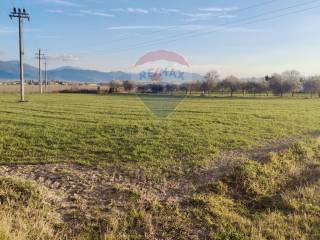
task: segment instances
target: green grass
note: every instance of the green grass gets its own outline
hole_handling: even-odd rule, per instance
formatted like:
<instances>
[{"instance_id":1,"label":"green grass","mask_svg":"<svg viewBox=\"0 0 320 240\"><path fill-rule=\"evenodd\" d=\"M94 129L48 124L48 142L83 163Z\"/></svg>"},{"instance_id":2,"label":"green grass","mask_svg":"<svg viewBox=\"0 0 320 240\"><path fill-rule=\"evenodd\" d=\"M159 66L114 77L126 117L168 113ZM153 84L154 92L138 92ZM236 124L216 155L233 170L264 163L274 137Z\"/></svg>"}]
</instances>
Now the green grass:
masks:
<instances>
[{"instance_id":1,"label":"green grass","mask_svg":"<svg viewBox=\"0 0 320 240\"><path fill-rule=\"evenodd\" d=\"M57 240L67 239L78 240L124 240L139 239L143 240L156 239L199 240L203 239L214 240L283 240L287 239L318 240L320 236L320 190L319 186L320 161L320 144L313 142L295 144L289 149L276 154L270 154L270 158L263 163L258 163L249 159L239 161L230 170L219 179L194 187L190 197L186 197L179 202L156 201L148 198L138 190L117 187L115 191L125 195L120 204L113 203L108 205L103 212L94 210L95 216L87 220L83 214L75 215L78 232L71 234L68 228L54 218L55 212L47 202L45 192L40 191L38 187L30 183L6 178L0 178L0 240L16 239L20 240L36 240L40 239Z\"/></svg>"},{"instance_id":2,"label":"green grass","mask_svg":"<svg viewBox=\"0 0 320 240\"><path fill-rule=\"evenodd\" d=\"M310 134L319 131L320 107L320 99L262 98L209 98L193 97L185 98L167 118L160 118L154 115L139 98L133 95L88 95L64 94L28 95L28 103L17 103L18 96L13 94L1 94L0 99L0 163L30 163L73 162L103 166L116 166L129 167L137 164L142 167L162 169L168 168L195 167L202 166L217 153L222 150L247 149L262 145L274 139ZM156 96L153 101L161 101L162 96Z\"/></svg>"},{"instance_id":3,"label":"green grass","mask_svg":"<svg viewBox=\"0 0 320 240\"><path fill-rule=\"evenodd\" d=\"M293 138L306 138L310 135L319 137L320 99L262 97L252 98L196 97L188 97L179 102L175 97L157 96L144 96L144 101L134 95L90 95L66 94L28 95L28 103L18 103L16 94L2 94L0 98L0 164L72 162L120 170L136 170L142 168L151 172L153 178L131 175L125 176L134 181L145 182L145 189L109 182L113 185L110 204L93 206L84 213L75 210L72 224L61 220L56 208L60 209L60 197L36 184L12 178L0 178L0 240L68 239L77 240L87 239L116 240L143 239L176 239L245 240L294 239L319 240L320 188L319 178L320 168L320 142L304 140L279 153L270 153L269 158L261 163L250 159L228 158L230 169L216 179L196 177L187 170L204 167L219 151L240 150L244 151L264 145L273 140ZM149 187L169 189L175 184L187 186L186 194L174 193L178 200L163 200L158 196L149 195ZM210 166L204 172L224 170ZM163 172L180 173L176 178ZM169 98L170 104L164 104ZM50 199L55 196L59 199Z\"/></svg>"},{"instance_id":4,"label":"green grass","mask_svg":"<svg viewBox=\"0 0 320 240\"><path fill-rule=\"evenodd\" d=\"M213 240L234 239L296 239L315 240L320 238L319 226L320 222L320 191L319 172L320 168L319 155L319 145L309 143L296 143L289 149L277 154L271 154L269 160L262 164L251 160L246 160L237 164L232 171L224 176L220 180L200 188L191 201L191 211L194 216L208 232L209 238Z\"/></svg>"},{"instance_id":5,"label":"green grass","mask_svg":"<svg viewBox=\"0 0 320 240\"><path fill-rule=\"evenodd\" d=\"M137 95L141 101L145 104L146 108L150 111L150 113L160 118L165 118L167 117L176 110L179 104L183 101L185 97L184 95L170 96L164 96L166 95L161 96L157 96L145 94L139 94L141 95Z\"/></svg>"}]
</instances>

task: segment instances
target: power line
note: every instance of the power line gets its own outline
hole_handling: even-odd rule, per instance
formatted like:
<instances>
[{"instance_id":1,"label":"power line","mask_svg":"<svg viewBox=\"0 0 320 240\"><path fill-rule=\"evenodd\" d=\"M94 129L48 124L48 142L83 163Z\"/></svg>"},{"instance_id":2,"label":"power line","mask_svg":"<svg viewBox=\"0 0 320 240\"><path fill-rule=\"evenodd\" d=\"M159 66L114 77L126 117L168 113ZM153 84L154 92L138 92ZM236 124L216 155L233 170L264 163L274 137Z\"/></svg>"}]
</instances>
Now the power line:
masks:
<instances>
[{"instance_id":1,"label":"power line","mask_svg":"<svg viewBox=\"0 0 320 240\"><path fill-rule=\"evenodd\" d=\"M128 51L142 47L152 46L159 43L169 43L173 41L178 41L176 40L192 37L196 34L198 34L194 36L196 36L208 34L215 32L220 31L223 27L236 25L242 22L247 23L245 22L250 21L254 19L258 19L263 16L270 15L275 13L284 11L303 6L318 2L319 2L319 0L315 0L313 1L309 1L302 3L297 4L287 7L267 12L251 17L243 19L216 27L219 28L211 31L203 32L203 30L195 30L187 32L187 33L175 35L170 37L173 39L165 38L157 39L152 41L148 41L142 42L138 44L130 46L129 48L123 49L114 49L119 52L115 52L115 53ZM309 9L307 10L309 10L313 8L313 7Z\"/></svg>"},{"instance_id":2,"label":"power line","mask_svg":"<svg viewBox=\"0 0 320 240\"><path fill-rule=\"evenodd\" d=\"M270 4L278 0L270 0L257 4L251 5L247 7L238 9L233 11L233 13L238 13L242 12L255 8ZM149 34L161 33L162 32L176 28L178 26L171 26L162 29L149 32ZM124 38L120 38L113 41L115 42L117 42L119 41L131 39L132 36L128 35L130 36ZM220 14L214 15L214 17L218 18L224 16L225 14L226 13L222 13Z\"/></svg>"},{"instance_id":3,"label":"power line","mask_svg":"<svg viewBox=\"0 0 320 240\"><path fill-rule=\"evenodd\" d=\"M238 9L233 11L233 13L239 13L244 12L249 10L267 5L277 1L278 0L271 0L263 2L256 4L255 4L242 8ZM151 31L147 33L152 34L161 33L166 31L173 30L179 26L174 26L164 27L163 29ZM132 39L132 35L128 35L114 40L113 40L110 42L108 42L108 46L111 43L116 42ZM215 18L218 18L225 15L225 13L221 13L221 14L214 15ZM104 46L105 44L101 45L99 46ZM82 46L79 47L83 47L83 44Z\"/></svg>"},{"instance_id":4,"label":"power line","mask_svg":"<svg viewBox=\"0 0 320 240\"><path fill-rule=\"evenodd\" d=\"M24 81L24 53L23 34L23 20L26 19L29 21L30 21L30 17L28 13L27 13L25 9L22 9L22 11L19 7L18 10L15 8L13 8L13 10L9 16L11 19L16 18L18 19L19 25L19 52L20 72L20 101L23 102L25 101Z\"/></svg>"},{"instance_id":5,"label":"power line","mask_svg":"<svg viewBox=\"0 0 320 240\"><path fill-rule=\"evenodd\" d=\"M320 5L316 5L318 6L315 6L307 8L294 11L282 14L267 18L260 19L256 21L249 21L245 23L239 24L241 25L236 25L237 27L239 26L255 24L255 23L267 21L277 19L286 16L295 14L300 13L306 12L317 8L320 8ZM217 31L211 31L203 34L210 34L215 32ZM178 40L180 39L175 39L172 41L169 42L173 42ZM191 35L193 36L188 36L191 37L195 37L198 35Z\"/></svg>"},{"instance_id":6,"label":"power line","mask_svg":"<svg viewBox=\"0 0 320 240\"><path fill-rule=\"evenodd\" d=\"M282 17L292 15L294 14L306 12L317 8L320 8L320 5L315 5L317 6L310 7L303 9L301 9L278 15L271 17L260 19L259 19L255 21L250 21L237 25L234 26L236 27L241 27L239 26L249 25L261 22L277 19ZM217 32L218 30L214 31L212 31L200 34L202 35L211 34ZM174 39L172 40L165 43L174 42L181 39ZM190 35L192 36L188 36L188 38L196 37L199 35Z\"/></svg>"}]
</instances>

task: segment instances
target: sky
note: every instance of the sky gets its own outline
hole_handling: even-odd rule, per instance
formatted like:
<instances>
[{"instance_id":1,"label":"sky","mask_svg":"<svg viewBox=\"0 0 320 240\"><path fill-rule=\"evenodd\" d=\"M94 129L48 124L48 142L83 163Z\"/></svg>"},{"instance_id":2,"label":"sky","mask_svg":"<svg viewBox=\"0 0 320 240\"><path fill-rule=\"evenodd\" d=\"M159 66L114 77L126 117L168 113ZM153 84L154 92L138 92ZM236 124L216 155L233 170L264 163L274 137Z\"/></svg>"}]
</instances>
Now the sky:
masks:
<instances>
[{"instance_id":1,"label":"sky","mask_svg":"<svg viewBox=\"0 0 320 240\"><path fill-rule=\"evenodd\" d=\"M291 69L296 69L306 75L320 74L319 60L320 56L320 1L302 0L258 0L254 1L246 0L135 0L0 0L0 61L18 60L18 24L17 19L11 20L8 15L14 6L26 9L32 20L24 22L25 62L36 66L35 54L40 47L47 55L49 68L68 66L105 71L113 71L117 70L130 71L139 58L150 51L163 50L176 52L186 58L193 72L202 73L212 70L216 70L223 76L233 74L240 77L261 76Z\"/></svg>"}]
</instances>

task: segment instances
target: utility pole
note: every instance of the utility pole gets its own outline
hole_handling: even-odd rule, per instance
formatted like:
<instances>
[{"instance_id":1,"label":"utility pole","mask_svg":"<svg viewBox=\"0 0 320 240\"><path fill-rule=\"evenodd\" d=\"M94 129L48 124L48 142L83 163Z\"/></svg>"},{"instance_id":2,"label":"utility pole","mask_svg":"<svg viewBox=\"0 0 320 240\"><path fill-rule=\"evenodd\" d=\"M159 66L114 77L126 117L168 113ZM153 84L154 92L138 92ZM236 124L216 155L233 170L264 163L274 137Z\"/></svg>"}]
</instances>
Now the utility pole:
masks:
<instances>
[{"instance_id":1,"label":"utility pole","mask_svg":"<svg viewBox=\"0 0 320 240\"><path fill-rule=\"evenodd\" d=\"M43 91L43 87L41 67L41 60L45 58L44 57L45 55L41 53L41 49L39 49L38 53L35 54L38 59L39 69L38 68L39 74L38 72L39 76L39 82L40 92L42 95Z\"/></svg>"},{"instance_id":2,"label":"utility pole","mask_svg":"<svg viewBox=\"0 0 320 240\"><path fill-rule=\"evenodd\" d=\"M47 92L48 83L47 76L47 62L46 58L44 63L45 67L45 92Z\"/></svg>"},{"instance_id":3,"label":"utility pole","mask_svg":"<svg viewBox=\"0 0 320 240\"><path fill-rule=\"evenodd\" d=\"M23 20L26 19L29 21L30 21L30 17L28 13L27 13L25 9L21 10L22 9L18 8L18 12L16 8L13 8L13 10L9 16L11 19L16 18L18 18L19 26L19 50L20 70L20 101L23 102L25 101L24 90L24 57L23 59L24 53L23 34Z\"/></svg>"}]
</instances>

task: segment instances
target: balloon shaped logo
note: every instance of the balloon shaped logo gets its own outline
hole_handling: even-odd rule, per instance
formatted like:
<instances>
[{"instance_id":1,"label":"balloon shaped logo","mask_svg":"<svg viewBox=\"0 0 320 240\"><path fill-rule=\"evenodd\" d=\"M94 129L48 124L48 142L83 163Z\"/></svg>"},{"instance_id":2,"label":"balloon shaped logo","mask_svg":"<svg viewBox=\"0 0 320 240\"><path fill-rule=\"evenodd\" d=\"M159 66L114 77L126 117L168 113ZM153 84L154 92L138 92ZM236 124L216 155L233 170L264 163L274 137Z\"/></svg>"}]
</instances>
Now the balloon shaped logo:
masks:
<instances>
[{"instance_id":1,"label":"balloon shaped logo","mask_svg":"<svg viewBox=\"0 0 320 240\"><path fill-rule=\"evenodd\" d=\"M163 50L159 50L147 53L138 59L134 65L131 76L131 80L135 81L138 85L137 91L137 95L154 116L162 118L167 117L176 110L178 106L184 99L186 95L180 88L183 82L188 82L193 80L193 74L189 72L190 66L186 59L181 55L171 51Z\"/></svg>"}]
</instances>

